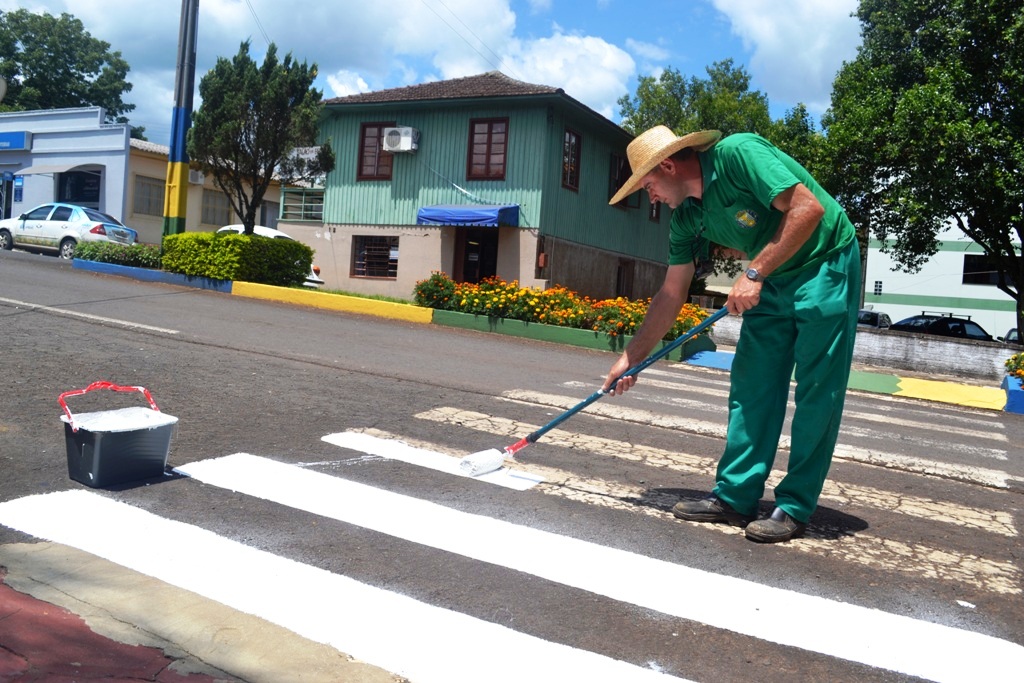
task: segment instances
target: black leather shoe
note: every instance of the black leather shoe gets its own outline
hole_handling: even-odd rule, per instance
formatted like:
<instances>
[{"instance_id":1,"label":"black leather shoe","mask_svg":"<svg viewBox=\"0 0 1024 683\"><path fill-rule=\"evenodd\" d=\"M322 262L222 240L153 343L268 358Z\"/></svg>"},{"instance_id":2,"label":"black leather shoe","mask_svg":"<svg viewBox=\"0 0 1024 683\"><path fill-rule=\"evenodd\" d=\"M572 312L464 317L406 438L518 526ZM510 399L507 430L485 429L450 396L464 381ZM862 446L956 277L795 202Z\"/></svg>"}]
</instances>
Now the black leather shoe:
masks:
<instances>
[{"instance_id":1,"label":"black leather shoe","mask_svg":"<svg viewBox=\"0 0 1024 683\"><path fill-rule=\"evenodd\" d=\"M689 521L704 522L723 522L742 527L756 519L756 515L743 515L713 494L702 499L678 502L672 509L673 514L678 518Z\"/></svg>"},{"instance_id":2,"label":"black leather shoe","mask_svg":"<svg viewBox=\"0 0 1024 683\"><path fill-rule=\"evenodd\" d=\"M745 534L747 538L758 542L769 543L783 542L801 536L807 527L805 523L798 522L780 508L775 507L771 515L767 518L751 522L746 528Z\"/></svg>"}]
</instances>

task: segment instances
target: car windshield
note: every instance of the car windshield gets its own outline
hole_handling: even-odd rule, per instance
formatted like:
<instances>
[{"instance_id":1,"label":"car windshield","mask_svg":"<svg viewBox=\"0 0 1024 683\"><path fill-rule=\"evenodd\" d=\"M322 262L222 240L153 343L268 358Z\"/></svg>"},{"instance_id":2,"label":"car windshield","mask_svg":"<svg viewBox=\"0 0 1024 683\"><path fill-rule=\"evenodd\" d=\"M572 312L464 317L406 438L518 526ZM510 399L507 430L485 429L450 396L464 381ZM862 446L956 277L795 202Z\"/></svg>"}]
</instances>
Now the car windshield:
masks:
<instances>
[{"instance_id":1,"label":"car windshield","mask_svg":"<svg viewBox=\"0 0 1024 683\"><path fill-rule=\"evenodd\" d=\"M89 220L117 225L122 225L118 220L107 214L88 208L83 207L83 211Z\"/></svg>"},{"instance_id":2,"label":"car windshield","mask_svg":"<svg viewBox=\"0 0 1024 683\"><path fill-rule=\"evenodd\" d=\"M898 325L903 326L918 327L923 328L928 326L936 319L929 317L918 316L906 319L899 322Z\"/></svg>"}]
</instances>

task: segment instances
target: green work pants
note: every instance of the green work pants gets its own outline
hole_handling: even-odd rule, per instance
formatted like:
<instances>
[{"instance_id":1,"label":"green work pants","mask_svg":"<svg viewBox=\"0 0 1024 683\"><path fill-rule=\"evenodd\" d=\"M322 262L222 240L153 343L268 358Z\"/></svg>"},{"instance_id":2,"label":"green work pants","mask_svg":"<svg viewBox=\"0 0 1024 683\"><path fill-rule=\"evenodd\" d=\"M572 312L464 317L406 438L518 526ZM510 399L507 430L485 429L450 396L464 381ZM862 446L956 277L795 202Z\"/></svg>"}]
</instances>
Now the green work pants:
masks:
<instances>
[{"instance_id":1,"label":"green work pants","mask_svg":"<svg viewBox=\"0 0 1024 683\"><path fill-rule=\"evenodd\" d=\"M775 489L776 505L799 522L806 522L814 512L836 445L853 354L861 281L860 251L856 241L819 266L788 276L769 278L764 282L759 303L745 313L732 365L727 443L717 470L715 494L742 514L756 514L775 459L786 412L791 378L795 378L795 411L792 419L791 444L787 473Z\"/></svg>"}]
</instances>

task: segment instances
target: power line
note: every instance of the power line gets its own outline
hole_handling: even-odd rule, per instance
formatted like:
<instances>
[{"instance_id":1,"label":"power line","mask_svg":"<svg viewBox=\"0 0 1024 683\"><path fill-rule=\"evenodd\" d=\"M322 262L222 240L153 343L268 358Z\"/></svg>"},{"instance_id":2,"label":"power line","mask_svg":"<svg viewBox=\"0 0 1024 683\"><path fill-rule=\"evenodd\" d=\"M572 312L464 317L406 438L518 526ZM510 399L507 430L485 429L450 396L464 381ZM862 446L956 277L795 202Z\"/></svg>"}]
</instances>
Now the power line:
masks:
<instances>
[{"instance_id":1,"label":"power line","mask_svg":"<svg viewBox=\"0 0 1024 683\"><path fill-rule=\"evenodd\" d=\"M497 60L497 64L491 59L485 55L432 7L424 0L420 1L425 6L480 56L493 67L497 69L504 69L519 80L523 80L514 70L505 63L503 59L488 46L464 21L441 0L436 1L443 7Z\"/></svg>"},{"instance_id":2,"label":"power line","mask_svg":"<svg viewBox=\"0 0 1024 683\"><path fill-rule=\"evenodd\" d=\"M245 0L246 4L250 11L256 24L263 36L268 45L268 46L272 43L268 35L264 29L262 24L250 0Z\"/></svg>"}]
</instances>

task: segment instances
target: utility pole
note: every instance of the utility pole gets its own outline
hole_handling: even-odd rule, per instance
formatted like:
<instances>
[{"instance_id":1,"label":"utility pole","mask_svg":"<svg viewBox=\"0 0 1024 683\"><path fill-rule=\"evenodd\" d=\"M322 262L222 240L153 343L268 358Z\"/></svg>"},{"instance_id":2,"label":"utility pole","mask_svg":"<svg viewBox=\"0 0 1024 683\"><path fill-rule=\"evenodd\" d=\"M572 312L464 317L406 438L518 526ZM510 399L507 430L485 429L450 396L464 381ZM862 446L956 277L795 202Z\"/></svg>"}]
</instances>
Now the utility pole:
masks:
<instances>
[{"instance_id":1,"label":"utility pole","mask_svg":"<svg viewBox=\"0 0 1024 683\"><path fill-rule=\"evenodd\" d=\"M175 89L175 106L173 110L170 146L165 190L163 236L185 232L187 204L189 160L186 149L186 135L191 123L195 74L197 30L199 0L182 0Z\"/></svg>"}]
</instances>

